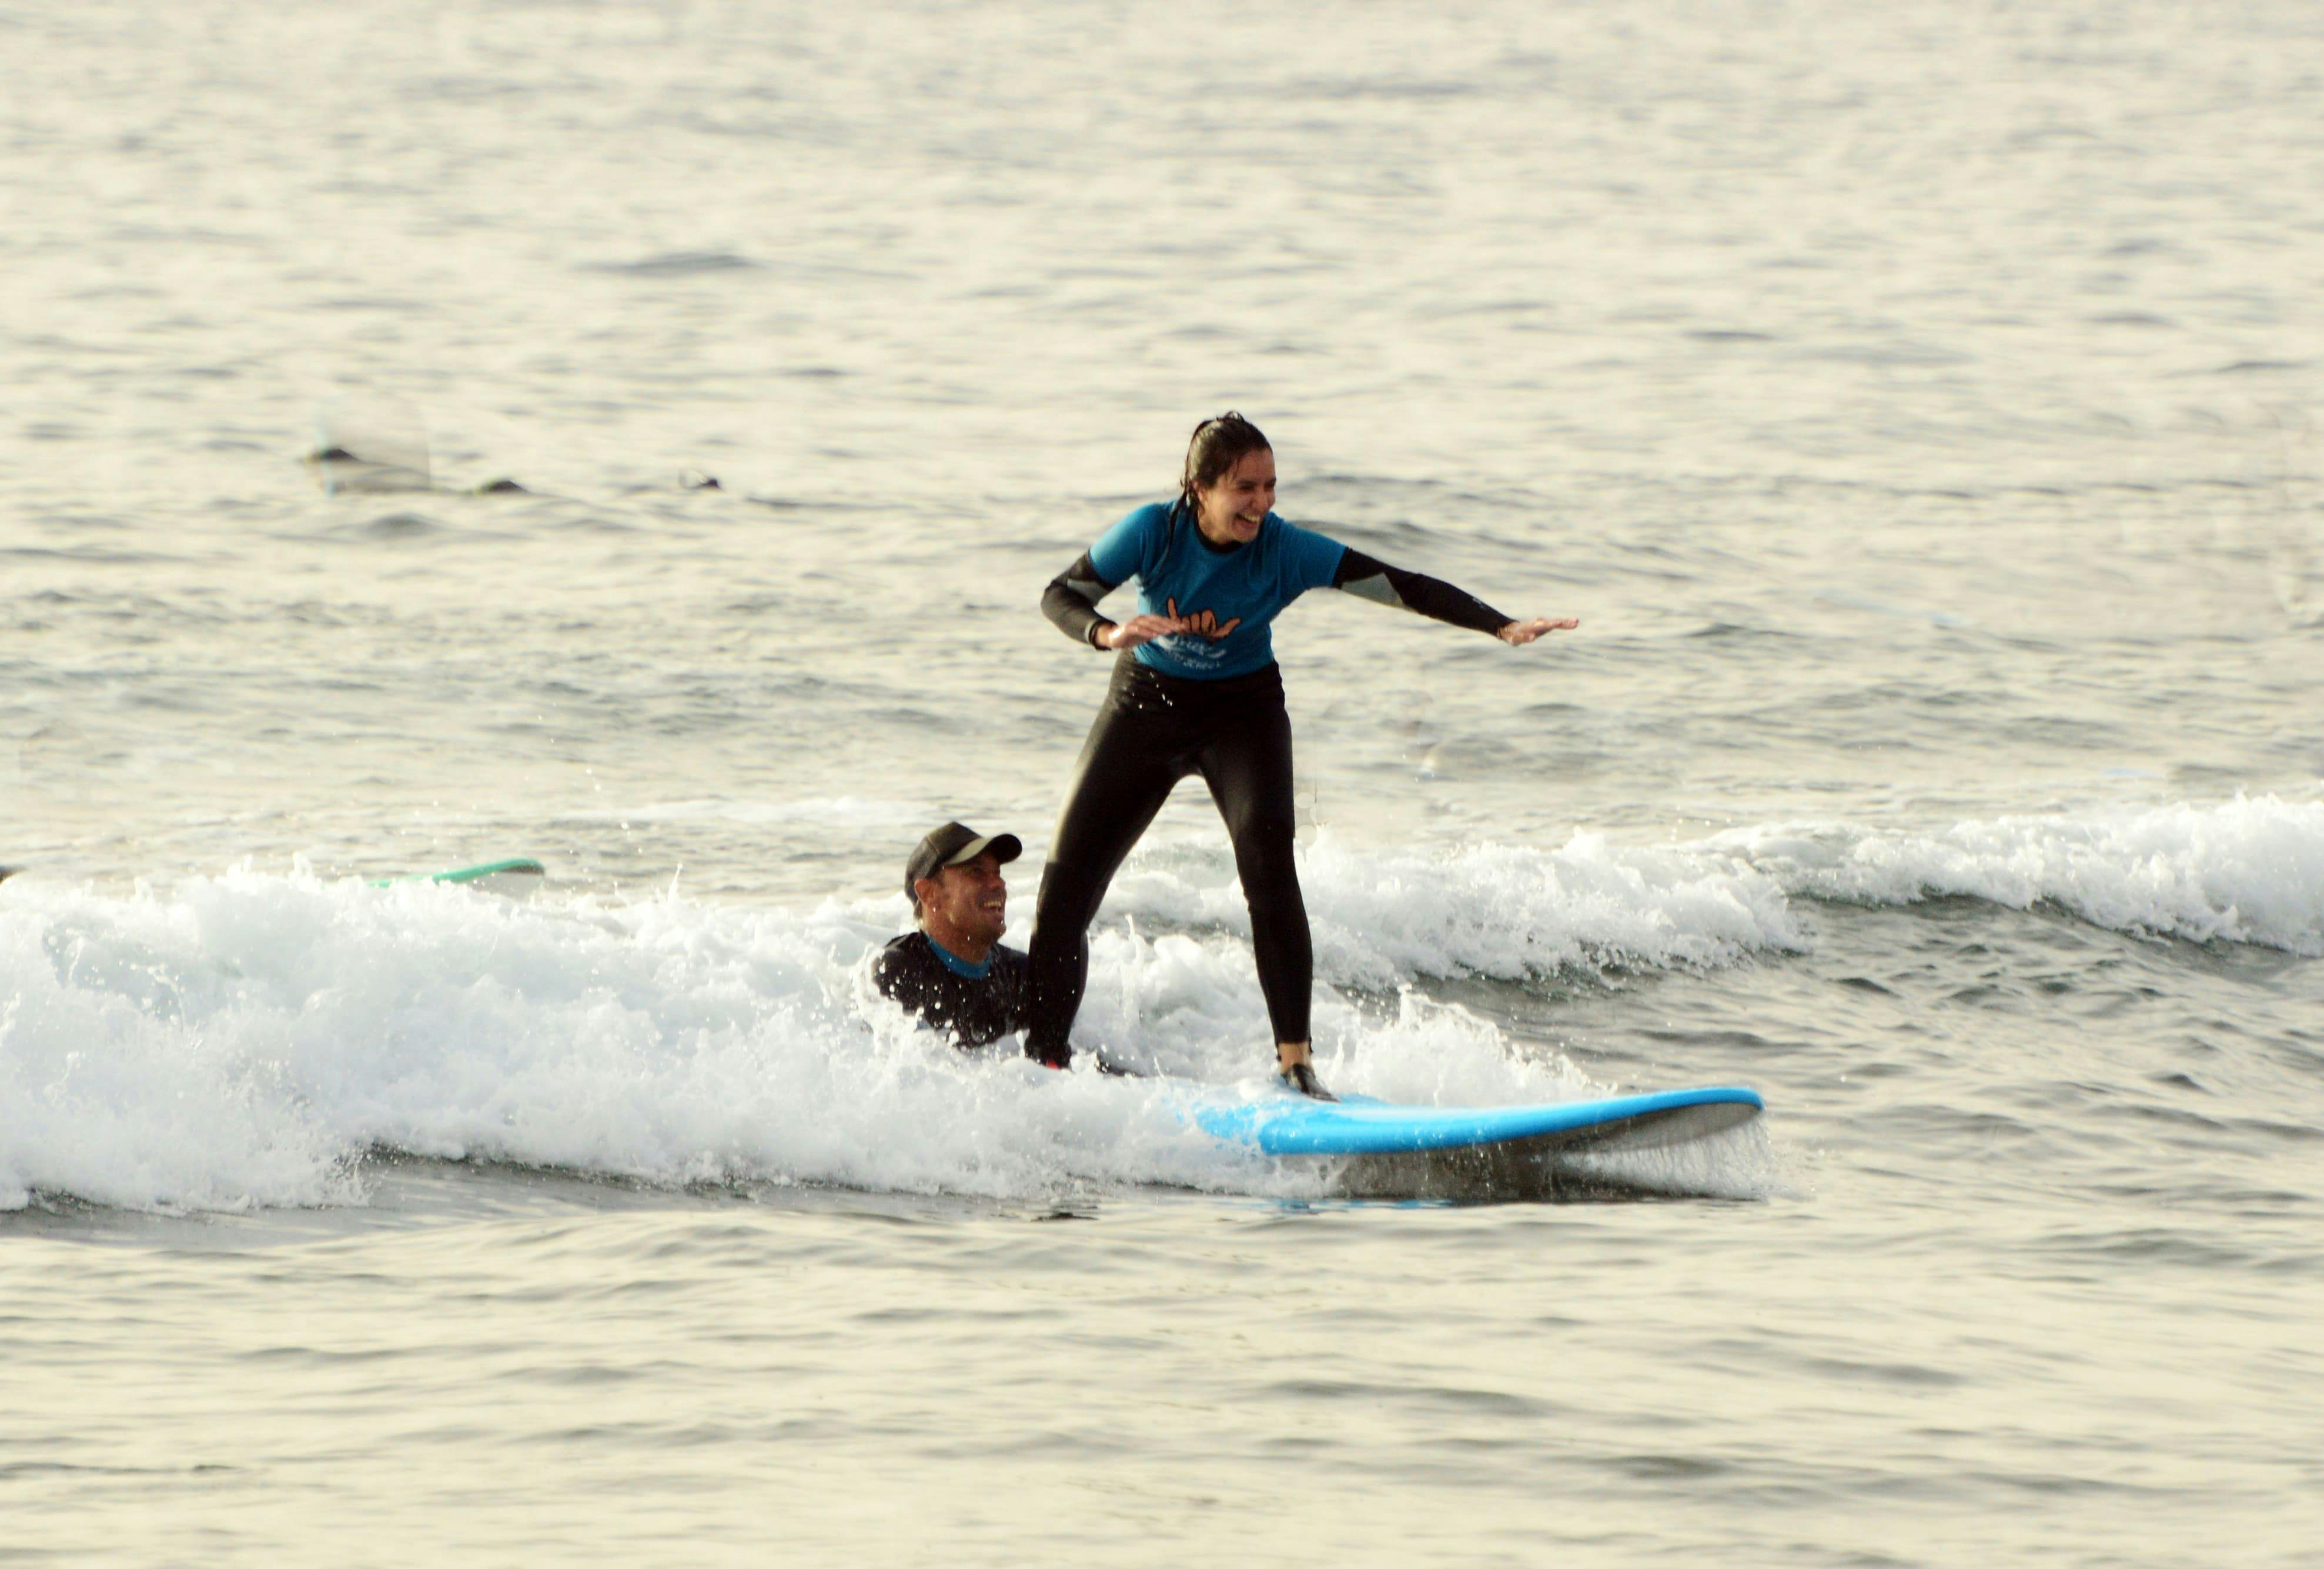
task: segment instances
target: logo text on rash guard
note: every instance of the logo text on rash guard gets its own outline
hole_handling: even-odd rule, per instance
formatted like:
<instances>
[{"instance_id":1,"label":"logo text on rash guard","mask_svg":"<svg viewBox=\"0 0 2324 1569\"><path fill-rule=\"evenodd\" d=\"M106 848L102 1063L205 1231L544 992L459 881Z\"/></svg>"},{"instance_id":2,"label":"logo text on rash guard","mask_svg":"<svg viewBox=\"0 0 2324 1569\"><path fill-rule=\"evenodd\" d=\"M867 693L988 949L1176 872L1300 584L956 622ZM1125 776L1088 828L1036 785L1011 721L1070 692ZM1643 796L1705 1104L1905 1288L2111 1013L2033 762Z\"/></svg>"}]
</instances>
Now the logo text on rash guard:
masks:
<instances>
[{"instance_id":1,"label":"logo text on rash guard","mask_svg":"<svg viewBox=\"0 0 2324 1569\"><path fill-rule=\"evenodd\" d=\"M1183 619L1186 623L1185 632L1201 636L1212 641L1222 640L1232 632L1241 623L1241 617L1237 616L1222 624L1219 623L1213 611L1208 609L1182 615L1176 604L1175 596L1166 600L1168 614L1174 619Z\"/></svg>"}]
</instances>

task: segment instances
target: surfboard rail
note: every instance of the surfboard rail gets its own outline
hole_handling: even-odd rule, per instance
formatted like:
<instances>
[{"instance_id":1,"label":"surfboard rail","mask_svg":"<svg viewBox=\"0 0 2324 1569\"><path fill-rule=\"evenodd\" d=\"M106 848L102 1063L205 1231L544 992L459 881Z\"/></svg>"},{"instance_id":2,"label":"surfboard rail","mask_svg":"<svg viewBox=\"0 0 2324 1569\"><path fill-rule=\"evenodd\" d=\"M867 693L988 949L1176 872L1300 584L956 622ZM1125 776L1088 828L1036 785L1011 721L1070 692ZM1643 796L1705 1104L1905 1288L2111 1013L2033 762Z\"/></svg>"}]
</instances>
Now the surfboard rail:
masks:
<instances>
[{"instance_id":1,"label":"surfboard rail","mask_svg":"<svg viewBox=\"0 0 2324 1569\"><path fill-rule=\"evenodd\" d=\"M1431 1107L1392 1104L1357 1095L1330 1103L1289 1094L1244 1102L1195 1101L1185 1109L1189 1121L1213 1138L1274 1156L1352 1156L1400 1154L1519 1145L1526 1151L1654 1149L1690 1141L1739 1125L1765 1110L1758 1093L1743 1086L1707 1086L1570 1102L1495 1107Z\"/></svg>"}]
</instances>

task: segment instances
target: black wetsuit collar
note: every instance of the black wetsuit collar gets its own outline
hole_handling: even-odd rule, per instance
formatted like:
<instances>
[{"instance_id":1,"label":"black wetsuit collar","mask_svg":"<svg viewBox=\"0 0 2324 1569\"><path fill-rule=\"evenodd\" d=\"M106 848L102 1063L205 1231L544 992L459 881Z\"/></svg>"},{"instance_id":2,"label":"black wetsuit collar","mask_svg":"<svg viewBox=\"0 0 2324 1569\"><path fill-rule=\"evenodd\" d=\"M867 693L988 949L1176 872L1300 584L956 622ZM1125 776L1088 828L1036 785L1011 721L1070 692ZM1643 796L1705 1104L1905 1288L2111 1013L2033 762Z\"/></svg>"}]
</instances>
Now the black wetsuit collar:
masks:
<instances>
[{"instance_id":1,"label":"black wetsuit collar","mask_svg":"<svg viewBox=\"0 0 2324 1569\"><path fill-rule=\"evenodd\" d=\"M1202 531L1191 503L1182 498L1174 510L1185 519L1196 541L1211 553L1223 555L1235 553L1255 541L1234 540L1223 545L1213 541Z\"/></svg>"},{"instance_id":2,"label":"black wetsuit collar","mask_svg":"<svg viewBox=\"0 0 2324 1569\"><path fill-rule=\"evenodd\" d=\"M923 928L918 934L932 951L936 958L951 973L969 980L982 980L991 968L991 955L983 962L971 961L953 952Z\"/></svg>"}]
</instances>

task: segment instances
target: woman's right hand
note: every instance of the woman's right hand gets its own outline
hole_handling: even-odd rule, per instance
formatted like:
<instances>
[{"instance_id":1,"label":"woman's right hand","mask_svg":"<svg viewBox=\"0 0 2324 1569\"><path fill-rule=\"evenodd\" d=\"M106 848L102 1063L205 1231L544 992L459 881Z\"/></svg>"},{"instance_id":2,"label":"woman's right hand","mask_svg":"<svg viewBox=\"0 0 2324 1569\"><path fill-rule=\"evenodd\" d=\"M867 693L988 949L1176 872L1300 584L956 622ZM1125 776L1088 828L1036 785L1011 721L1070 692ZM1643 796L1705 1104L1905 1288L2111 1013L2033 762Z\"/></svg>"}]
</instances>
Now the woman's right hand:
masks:
<instances>
[{"instance_id":1,"label":"woman's right hand","mask_svg":"<svg viewBox=\"0 0 2324 1569\"><path fill-rule=\"evenodd\" d=\"M1577 617L1539 618L1527 621L1511 621L1497 630L1494 635L1513 646L1526 645L1553 632L1577 629L1580 623Z\"/></svg>"},{"instance_id":2,"label":"woman's right hand","mask_svg":"<svg viewBox=\"0 0 2324 1569\"><path fill-rule=\"evenodd\" d=\"M1149 614L1142 614L1107 628L1102 635L1104 647L1117 651L1135 648L1158 637L1176 634L1185 631L1185 623L1183 618Z\"/></svg>"}]
</instances>

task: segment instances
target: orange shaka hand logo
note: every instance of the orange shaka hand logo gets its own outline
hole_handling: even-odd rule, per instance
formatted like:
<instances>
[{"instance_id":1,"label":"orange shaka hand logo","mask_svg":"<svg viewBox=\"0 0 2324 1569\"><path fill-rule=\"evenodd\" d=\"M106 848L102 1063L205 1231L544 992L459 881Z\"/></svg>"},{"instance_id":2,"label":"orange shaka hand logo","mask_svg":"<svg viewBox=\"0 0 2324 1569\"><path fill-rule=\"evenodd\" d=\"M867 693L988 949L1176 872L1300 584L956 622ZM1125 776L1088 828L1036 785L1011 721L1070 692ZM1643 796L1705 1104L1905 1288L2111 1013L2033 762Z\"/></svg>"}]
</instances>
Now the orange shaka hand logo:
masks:
<instances>
[{"instance_id":1,"label":"orange shaka hand logo","mask_svg":"<svg viewBox=\"0 0 2324 1569\"><path fill-rule=\"evenodd\" d=\"M1173 597L1166 600L1168 615L1183 623L1185 631L1215 641L1227 637L1240 624L1241 618L1238 616L1221 625L1213 611L1207 609L1182 616Z\"/></svg>"}]
</instances>

